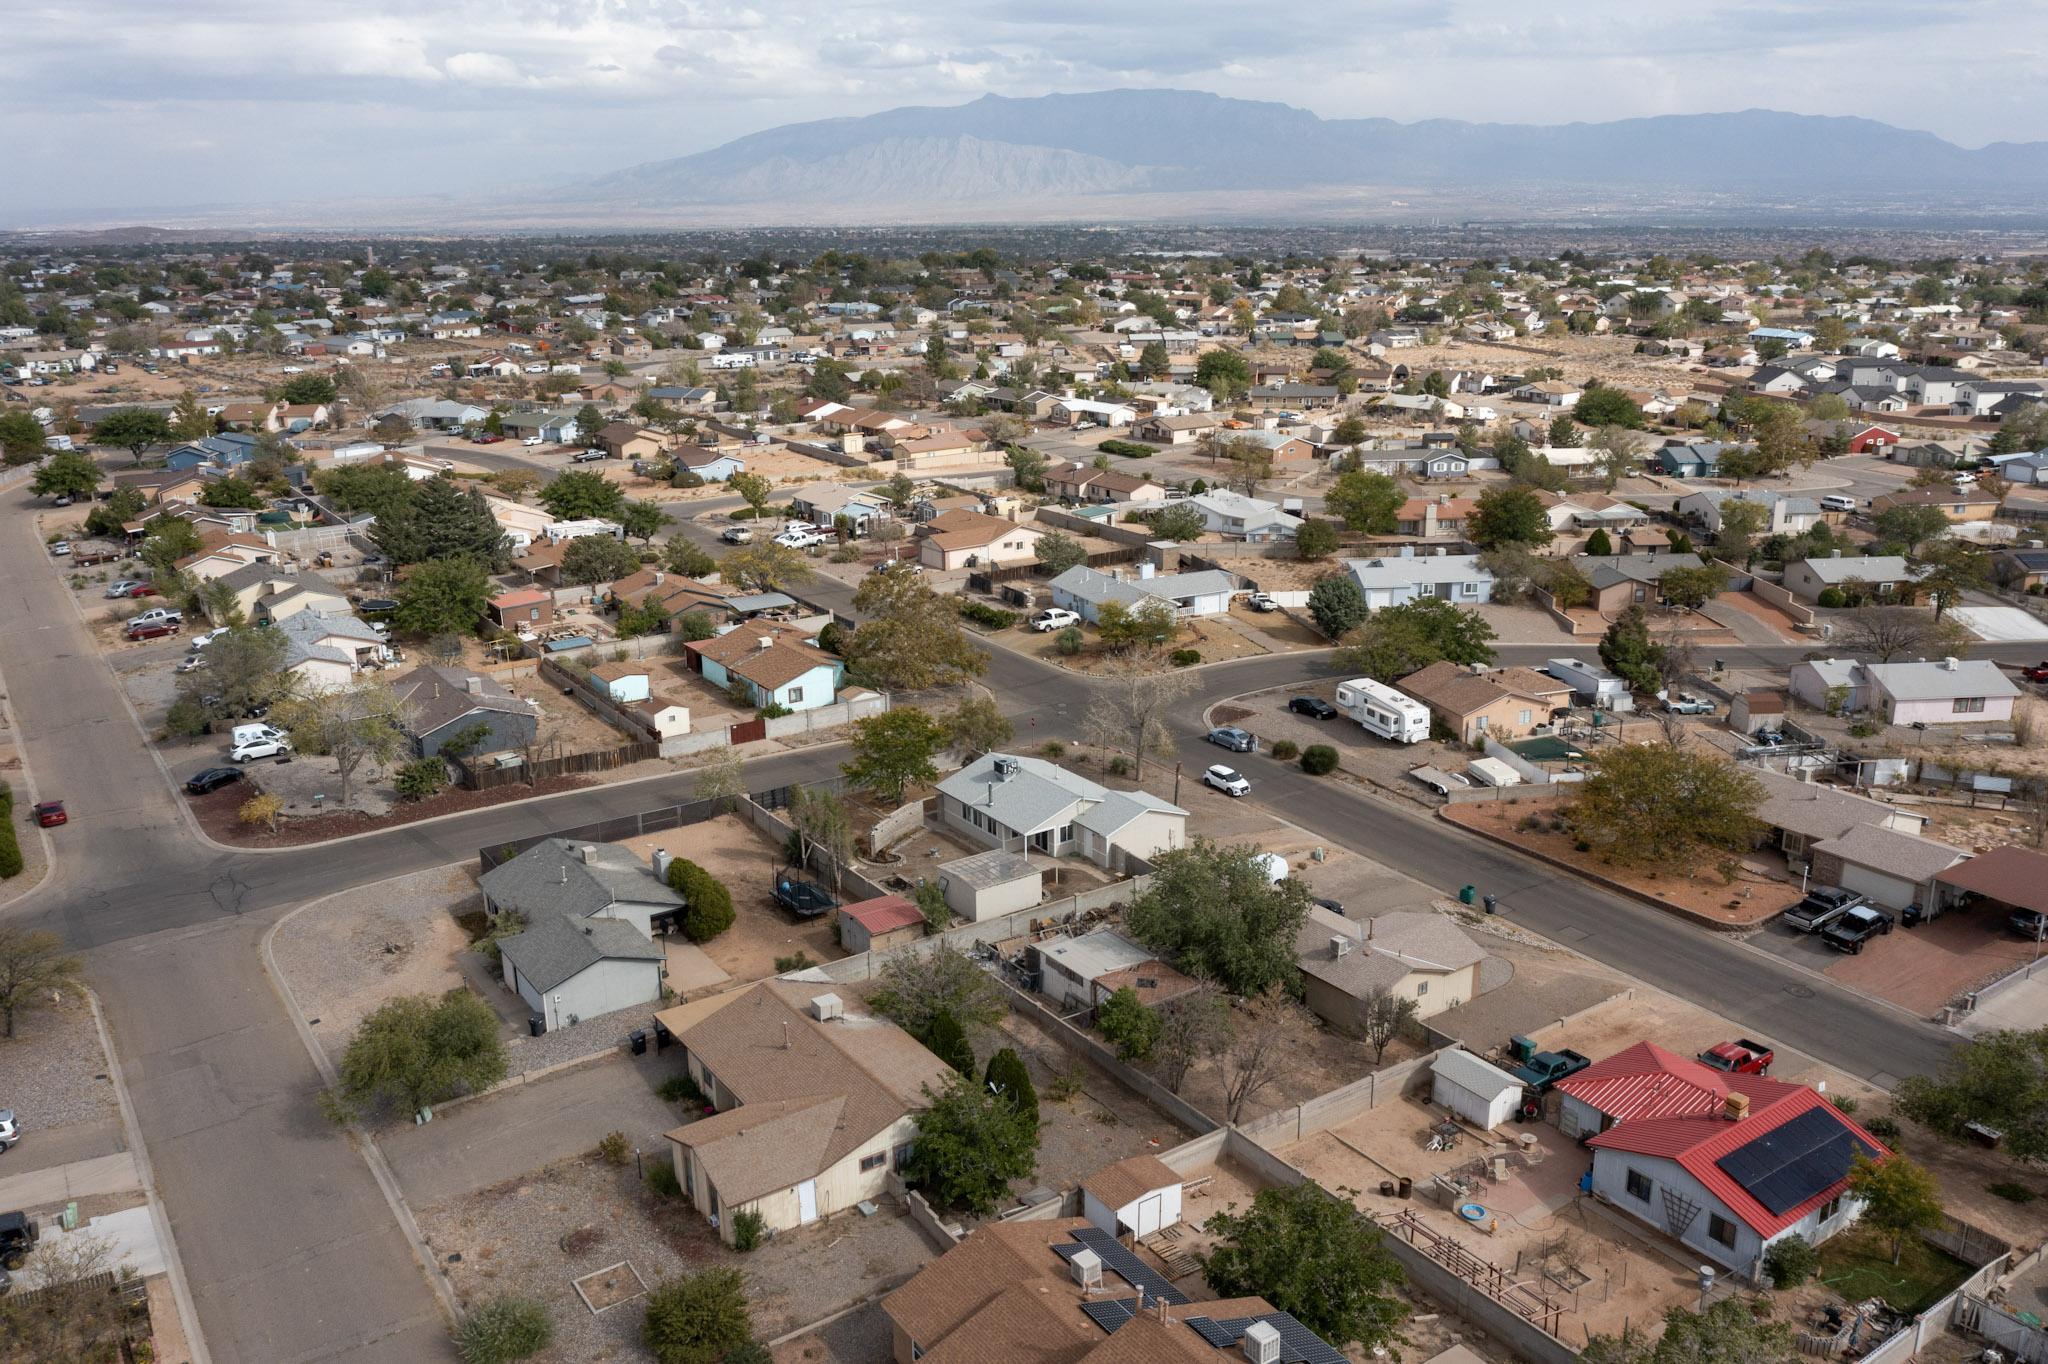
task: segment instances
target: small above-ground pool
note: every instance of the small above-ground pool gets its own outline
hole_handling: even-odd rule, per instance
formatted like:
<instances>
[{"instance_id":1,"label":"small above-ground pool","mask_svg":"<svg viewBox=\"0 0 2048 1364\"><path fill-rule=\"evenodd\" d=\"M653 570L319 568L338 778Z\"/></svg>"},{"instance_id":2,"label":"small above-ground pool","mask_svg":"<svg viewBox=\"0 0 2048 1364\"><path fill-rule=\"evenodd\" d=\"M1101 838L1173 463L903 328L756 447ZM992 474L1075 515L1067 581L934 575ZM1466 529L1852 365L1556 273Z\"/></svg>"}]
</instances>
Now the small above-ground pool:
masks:
<instances>
[{"instance_id":1,"label":"small above-ground pool","mask_svg":"<svg viewBox=\"0 0 2048 1364\"><path fill-rule=\"evenodd\" d=\"M1460 1217L1470 1222L1479 1223L1489 1216L1484 1206L1476 1203L1468 1202L1459 1205L1457 1210Z\"/></svg>"}]
</instances>

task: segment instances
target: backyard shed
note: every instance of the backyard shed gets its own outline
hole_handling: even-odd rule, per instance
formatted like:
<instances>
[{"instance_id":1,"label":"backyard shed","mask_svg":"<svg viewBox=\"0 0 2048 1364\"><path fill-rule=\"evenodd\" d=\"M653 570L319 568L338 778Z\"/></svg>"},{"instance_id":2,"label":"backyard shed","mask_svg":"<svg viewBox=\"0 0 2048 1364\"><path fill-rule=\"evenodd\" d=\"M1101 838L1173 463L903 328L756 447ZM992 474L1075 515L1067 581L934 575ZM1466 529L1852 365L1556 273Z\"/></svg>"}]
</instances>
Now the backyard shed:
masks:
<instances>
[{"instance_id":1,"label":"backyard shed","mask_svg":"<svg viewBox=\"0 0 2048 1364\"><path fill-rule=\"evenodd\" d=\"M888 895L840 907L838 911L842 947L852 954L877 950L921 938L925 931L925 920L919 907L901 895Z\"/></svg>"},{"instance_id":2,"label":"backyard shed","mask_svg":"<svg viewBox=\"0 0 2048 1364\"><path fill-rule=\"evenodd\" d=\"M1465 1121L1484 1130L1490 1130L1511 1117L1521 1097L1523 1086L1514 1076L1466 1050L1449 1050L1440 1054L1432 1064L1432 1101L1448 1109Z\"/></svg>"},{"instance_id":3,"label":"backyard shed","mask_svg":"<svg viewBox=\"0 0 2048 1364\"><path fill-rule=\"evenodd\" d=\"M977 921L1035 907L1041 901L1042 875L1025 854L1001 849L995 849L947 862L935 869L949 907L964 920Z\"/></svg>"},{"instance_id":4,"label":"backyard shed","mask_svg":"<svg viewBox=\"0 0 2048 1364\"><path fill-rule=\"evenodd\" d=\"M1142 1154L1099 1169L1082 1182L1083 1213L1093 1225L1115 1237L1128 1231L1141 1239L1181 1222L1182 1182L1179 1175L1154 1155Z\"/></svg>"}]
</instances>

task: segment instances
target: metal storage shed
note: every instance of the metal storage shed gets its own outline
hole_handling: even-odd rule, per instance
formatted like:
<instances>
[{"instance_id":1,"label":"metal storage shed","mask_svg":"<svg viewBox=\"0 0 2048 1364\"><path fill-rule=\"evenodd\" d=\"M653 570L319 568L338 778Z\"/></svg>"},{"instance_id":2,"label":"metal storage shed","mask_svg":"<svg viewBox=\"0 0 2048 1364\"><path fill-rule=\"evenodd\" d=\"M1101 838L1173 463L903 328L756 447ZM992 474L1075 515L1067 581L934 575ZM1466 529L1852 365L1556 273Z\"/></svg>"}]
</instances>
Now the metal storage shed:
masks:
<instances>
[{"instance_id":1,"label":"metal storage shed","mask_svg":"<svg viewBox=\"0 0 2048 1364\"><path fill-rule=\"evenodd\" d=\"M1465 1121L1489 1131L1512 1116L1523 1092L1523 1083L1512 1075L1469 1052L1454 1049L1438 1056L1432 1066L1432 1101L1449 1109Z\"/></svg>"}]
</instances>

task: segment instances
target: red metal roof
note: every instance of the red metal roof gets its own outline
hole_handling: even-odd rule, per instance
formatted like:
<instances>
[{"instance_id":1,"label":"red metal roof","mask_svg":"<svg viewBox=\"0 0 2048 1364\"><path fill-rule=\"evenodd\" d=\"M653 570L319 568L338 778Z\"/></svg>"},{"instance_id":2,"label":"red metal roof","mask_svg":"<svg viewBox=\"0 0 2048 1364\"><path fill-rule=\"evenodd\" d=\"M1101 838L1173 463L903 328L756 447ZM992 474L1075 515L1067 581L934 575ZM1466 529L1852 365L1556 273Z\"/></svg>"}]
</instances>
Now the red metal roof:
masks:
<instances>
[{"instance_id":1,"label":"red metal roof","mask_svg":"<svg viewBox=\"0 0 2048 1364\"><path fill-rule=\"evenodd\" d=\"M923 915L915 904L901 896L888 895L842 907L839 912L861 924L872 937L899 929L923 923Z\"/></svg>"},{"instance_id":2,"label":"red metal roof","mask_svg":"<svg viewBox=\"0 0 2048 1364\"><path fill-rule=\"evenodd\" d=\"M1598 1062L1555 1086L1617 1122L1692 1117L1718 1118L1730 1090L1749 1096L1753 1114L1800 1088L1752 1075L1729 1075L1648 1042L1642 1042Z\"/></svg>"}]
</instances>

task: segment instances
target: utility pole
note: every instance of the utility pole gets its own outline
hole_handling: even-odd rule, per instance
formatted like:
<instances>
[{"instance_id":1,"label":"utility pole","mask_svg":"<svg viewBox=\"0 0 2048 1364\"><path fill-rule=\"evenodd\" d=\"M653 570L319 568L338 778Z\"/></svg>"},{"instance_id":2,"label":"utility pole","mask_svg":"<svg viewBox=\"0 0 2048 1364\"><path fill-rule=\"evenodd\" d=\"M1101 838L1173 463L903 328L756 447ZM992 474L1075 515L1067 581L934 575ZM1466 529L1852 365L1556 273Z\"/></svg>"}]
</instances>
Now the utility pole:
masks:
<instances>
[{"instance_id":1,"label":"utility pole","mask_svg":"<svg viewBox=\"0 0 2048 1364\"><path fill-rule=\"evenodd\" d=\"M1179 804L1182 772L1182 763L1177 760L1175 770L1174 801L1175 806Z\"/></svg>"}]
</instances>

